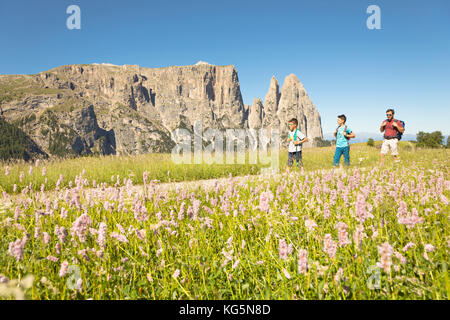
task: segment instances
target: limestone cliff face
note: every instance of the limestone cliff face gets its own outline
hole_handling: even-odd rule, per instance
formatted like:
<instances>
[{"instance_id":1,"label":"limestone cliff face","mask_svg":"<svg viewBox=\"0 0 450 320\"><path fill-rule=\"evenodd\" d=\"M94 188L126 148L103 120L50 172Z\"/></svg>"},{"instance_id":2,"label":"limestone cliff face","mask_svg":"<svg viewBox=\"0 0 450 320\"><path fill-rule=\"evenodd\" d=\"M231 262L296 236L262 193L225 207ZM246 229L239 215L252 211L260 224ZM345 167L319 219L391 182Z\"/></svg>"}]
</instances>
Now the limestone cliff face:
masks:
<instances>
[{"instance_id":1,"label":"limestone cliff face","mask_svg":"<svg viewBox=\"0 0 450 320\"><path fill-rule=\"evenodd\" d=\"M99 127L93 105L71 113L70 118L66 120L66 124L75 132L76 136L71 145L72 150L74 150L76 154L90 154L95 147L102 154L114 154L116 148L115 135L113 130L107 131Z\"/></svg>"},{"instance_id":2,"label":"limestone cliff face","mask_svg":"<svg viewBox=\"0 0 450 320\"><path fill-rule=\"evenodd\" d=\"M195 120L203 119L204 126L209 126L214 124L226 127L240 127L243 122L243 103L237 73L233 66L215 66L207 64L199 64L191 66L174 66L163 68L142 68L138 66L107 66L103 65L69 66L57 68L58 72L71 79L66 85L61 85L55 77L47 74L41 74L44 84L53 87L68 87L75 91L80 91L84 93L84 97L93 99L100 103L105 101L111 104L122 104L152 119L161 121L166 128L172 130L179 126L181 114L185 116L192 125Z\"/></svg>"},{"instance_id":3,"label":"limestone cliff face","mask_svg":"<svg viewBox=\"0 0 450 320\"><path fill-rule=\"evenodd\" d=\"M237 128L242 127L245 120L244 109L237 72L233 66L214 66L206 64L200 64L194 66L172 67L157 69L145 69L142 73L147 79L143 86L154 92L154 106L160 116L163 123L168 129L172 130L178 127L180 123L187 120L186 125L193 125L194 121L202 121L203 128Z\"/></svg>"},{"instance_id":4,"label":"limestone cliff face","mask_svg":"<svg viewBox=\"0 0 450 320\"><path fill-rule=\"evenodd\" d=\"M76 154L91 153L95 151L105 153L139 154L149 152L170 152L175 144L170 137L174 129L180 127L192 129L195 121L202 121L203 129L212 128L243 128L247 118L241 94L237 72L233 66L215 66L204 63L190 66L173 66L165 68L142 68L138 66L90 65L71 65L59 67L36 75L0 76L0 100L6 119L22 125L24 130L45 150L52 154L50 136L53 127L64 136L59 139L64 148ZM81 114L86 127L93 118L98 125L97 131L79 132L70 124L66 123L67 118L74 118L76 110L86 110ZM51 124L46 117L51 114ZM94 141L103 140L97 143L94 149Z\"/></svg>"},{"instance_id":5,"label":"limestone cliff face","mask_svg":"<svg viewBox=\"0 0 450 320\"><path fill-rule=\"evenodd\" d=\"M138 154L150 152L170 152L175 144L171 132L180 127L192 130L195 121L201 121L203 129L214 128L218 129L276 127L280 126L283 131L288 118L297 117L309 137L322 136L319 114L295 75L287 77L280 94L278 81L273 76L264 103L256 98L252 106L244 106L237 72L233 65L217 66L200 62L195 65L158 68L145 68L130 65L118 66L106 64L80 65L67 65L33 75L0 75L0 103L7 120L20 126L45 153L59 155L66 152L74 154Z\"/></svg>"}]
</instances>

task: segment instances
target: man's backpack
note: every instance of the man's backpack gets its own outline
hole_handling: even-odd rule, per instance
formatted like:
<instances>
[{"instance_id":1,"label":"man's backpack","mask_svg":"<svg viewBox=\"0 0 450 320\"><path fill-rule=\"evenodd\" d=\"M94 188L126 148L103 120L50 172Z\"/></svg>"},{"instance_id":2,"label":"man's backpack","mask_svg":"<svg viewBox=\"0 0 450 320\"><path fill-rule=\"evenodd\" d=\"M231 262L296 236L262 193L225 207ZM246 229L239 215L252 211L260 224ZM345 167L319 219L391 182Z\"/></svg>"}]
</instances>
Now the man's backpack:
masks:
<instances>
[{"instance_id":1,"label":"man's backpack","mask_svg":"<svg viewBox=\"0 0 450 320\"><path fill-rule=\"evenodd\" d=\"M397 136L398 140L401 140L402 138L403 133L401 133L398 129L397 131ZM399 121L404 129L405 129L405 122L401 120L397 120L396 120L398 124Z\"/></svg>"}]
</instances>

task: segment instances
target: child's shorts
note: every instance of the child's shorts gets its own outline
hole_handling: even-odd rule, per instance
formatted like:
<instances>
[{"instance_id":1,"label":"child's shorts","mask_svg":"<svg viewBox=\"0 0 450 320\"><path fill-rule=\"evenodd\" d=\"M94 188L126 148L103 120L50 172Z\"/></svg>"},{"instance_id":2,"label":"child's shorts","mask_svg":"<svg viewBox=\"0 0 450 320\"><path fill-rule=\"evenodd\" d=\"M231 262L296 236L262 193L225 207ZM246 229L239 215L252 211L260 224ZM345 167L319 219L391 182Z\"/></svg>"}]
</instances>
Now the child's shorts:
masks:
<instances>
[{"instance_id":1,"label":"child's shorts","mask_svg":"<svg viewBox=\"0 0 450 320\"><path fill-rule=\"evenodd\" d=\"M288 152L288 160L287 164L289 167L292 166L295 157L297 164L297 166L303 166L302 159L302 151L298 151L296 152Z\"/></svg>"}]
</instances>

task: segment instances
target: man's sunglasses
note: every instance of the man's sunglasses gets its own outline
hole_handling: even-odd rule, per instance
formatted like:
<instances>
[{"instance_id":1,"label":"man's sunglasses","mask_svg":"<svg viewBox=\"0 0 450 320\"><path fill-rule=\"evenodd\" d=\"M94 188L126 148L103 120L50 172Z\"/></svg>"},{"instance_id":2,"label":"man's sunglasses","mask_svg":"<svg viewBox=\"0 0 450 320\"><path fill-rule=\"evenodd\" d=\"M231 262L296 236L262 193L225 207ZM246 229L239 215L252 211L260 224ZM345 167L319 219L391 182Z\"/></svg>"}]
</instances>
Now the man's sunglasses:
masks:
<instances>
[{"instance_id":1,"label":"man's sunglasses","mask_svg":"<svg viewBox=\"0 0 450 320\"><path fill-rule=\"evenodd\" d=\"M386 116L389 116L387 117L392 116L393 116L393 114L386 114Z\"/></svg>"}]
</instances>

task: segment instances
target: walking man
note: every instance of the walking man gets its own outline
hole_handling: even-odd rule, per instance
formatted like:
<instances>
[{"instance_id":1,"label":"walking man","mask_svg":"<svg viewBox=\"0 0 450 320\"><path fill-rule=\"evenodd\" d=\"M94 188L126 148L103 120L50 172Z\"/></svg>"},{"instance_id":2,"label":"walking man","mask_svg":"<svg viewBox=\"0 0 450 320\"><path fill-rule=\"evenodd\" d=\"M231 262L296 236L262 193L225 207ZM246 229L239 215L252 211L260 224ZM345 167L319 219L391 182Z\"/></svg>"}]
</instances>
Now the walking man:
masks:
<instances>
[{"instance_id":1,"label":"walking man","mask_svg":"<svg viewBox=\"0 0 450 320\"><path fill-rule=\"evenodd\" d=\"M398 135L403 133L405 129L402 125L401 121L394 119L394 115L395 113L393 109L388 109L386 112L387 119L382 124L380 128L380 132L384 132L384 139L381 150L381 165L384 165L385 156L391 149L391 153L394 158L395 162L401 161L397 158L398 154L398 144L399 140Z\"/></svg>"}]
</instances>

